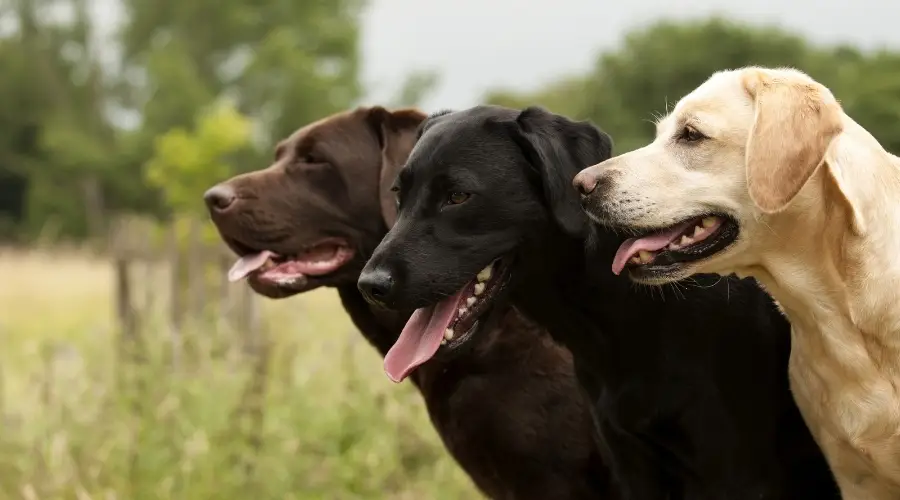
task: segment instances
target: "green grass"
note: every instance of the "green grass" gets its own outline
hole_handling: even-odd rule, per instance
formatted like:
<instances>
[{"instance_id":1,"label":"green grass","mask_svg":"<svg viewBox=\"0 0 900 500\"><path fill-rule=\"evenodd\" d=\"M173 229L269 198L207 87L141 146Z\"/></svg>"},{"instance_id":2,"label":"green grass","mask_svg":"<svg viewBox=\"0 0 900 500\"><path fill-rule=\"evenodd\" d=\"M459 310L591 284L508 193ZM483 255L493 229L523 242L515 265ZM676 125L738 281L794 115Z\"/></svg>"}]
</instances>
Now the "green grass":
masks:
<instances>
[{"instance_id":1,"label":"green grass","mask_svg":"<svg viewBox=\"0 0 900 500\"><path fill-rule=\"evenodd\" d=\"M6 252L0 252L0 342L0 499L316 499L468 499L480 496L443 448L429 421L420 397L410 384L394 385L383 375L380 358L348 321L333 290L320 290L289 300L264 302L262 316L270 343L262 366L240 349L242 335L217 323L196 321L183 334L189 347L178 369L171 367L169 331L162 311L142 318L145 363L125 363L113 317L111 268L105 261L87 258L73 252ZM261 399L254 399L249 384L264 383Z\"/></svg>"}]
</instances>

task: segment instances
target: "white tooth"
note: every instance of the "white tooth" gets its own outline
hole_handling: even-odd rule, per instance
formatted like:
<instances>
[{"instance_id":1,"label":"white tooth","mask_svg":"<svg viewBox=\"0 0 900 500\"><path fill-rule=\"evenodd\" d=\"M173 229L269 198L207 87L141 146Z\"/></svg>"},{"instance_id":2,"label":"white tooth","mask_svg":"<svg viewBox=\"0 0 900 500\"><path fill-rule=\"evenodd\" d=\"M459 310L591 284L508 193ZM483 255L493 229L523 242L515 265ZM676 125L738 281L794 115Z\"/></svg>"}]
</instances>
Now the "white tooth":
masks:
<instances>
[{"instance_id":1,"label":"white tooth","mask_svg":"<svg viewBox=\"0 0 900 500\"><path fill-rule=\"evenodd\" d=\"M441 345L447 345L447 341L446 339L442 339L441 341Z\"/></svg>"},{"instance_id":2,"label":"white tooth","mask_svg":"<svg viewBox=\"0 0 900 500\"><path fill-rule=\"evenodd\" d=\"M483 283L477 283L474 288L474 295L477 296L484 292L485 286Z\"/></svg>"},{"instance_id":3,"label":"white tooth","mask_svg":"<svg viewBox=\"0 0 900 500\"><path fill-rule=\"evenodd\" d=\"M674 243L670 243L667 248L670 250L675 250L679 248L679 247L676 243L672 242Z\"/></svg>"},{"instance_id":4,"label":"white tooth","mask_svg":"<svg viewBox=\"0 0 900 500\"><path fill-rule=\"evenodd\" d=\"M716 224L717 220L717 217L713 216L711 217L707 217L703 219L702 218L702 223L703 227L708 228L712 227Z\"/></svg>"},{"instance_id":5,"label":"white tooth","mask_svg":"<svg viewBox=\"0 0 900 500\"><path fill-rule=\"evenodd\" d=\"M630 259L631 262L637 264L641 264L642 262L641 258L640 257L636 255Z\"/></svg>"},{"instance_id":6,"label":"white tooth","mask_svg":"<svg viewBox=\"0 0 900 500\"><path fill-rule=\"evenodd\" d=\"M647 263L651 261L653 259L653 255L649 252L645 250L641 250L638 255L643 263Z\"/></svg>"},{"instance_id":7,"label":"white tooth","mask_svg":"<svg viewBox=\"0 0 900 500\"><path fill-rule=\"evenodd\" d=\"M491 278L492 272L492 265L489 265L486 267L477 274L477 281L482 282L486 281Z\"/></svg>"},{"instance_id":8,"label":"white tooth","mask_svg":"<svg viewBox=\"0 0 900 500\"><path fill-rule=\"evenodd\" d=\"M701 226L697 225L699 226L695 226L693 237L695 238L704 233L704 229Z\"/></svg>"},{"instance_id":9,"label":"white tooth","mask_svg":"<svg viewBox=\"0 0 900 500\"><path fill-rule=\"evenodd\" d=\"M468 307L469 307L473 306L476 301L477 300L473 297L470 297L466 299L466 303Z\"/></svg>"},{"instance_id":10,"label":"white tooth","mask_svg":"<svg viewBox=\"0 0 900 500\"><path fill-rule=\"evenodd\" d=\"M444 335L444 339L448 341L453 339L454 333L453 329L447 329L445 330Z\"/></svg>"},{"instance_id":11,"label":"white tooth","mask_svg":"<svg viewBox=\"0 0 900 500\"><path fill-rule=\"evenodd\" d=\"M680 243L681 246L685 246L690 244L693 243L693 239L685 235L682 235Z\"/></svg>"},{"instance_id":12,"label":"white tooth","mask_svg":"<svg viewBox=\"0 0 900 500\"><path fill-rule=\"evenodd\" d=\"M468 311L468 309L464 307L462 307L458 309L458 315L461 316L465 315Z\"/></svg>"}]
</instances>

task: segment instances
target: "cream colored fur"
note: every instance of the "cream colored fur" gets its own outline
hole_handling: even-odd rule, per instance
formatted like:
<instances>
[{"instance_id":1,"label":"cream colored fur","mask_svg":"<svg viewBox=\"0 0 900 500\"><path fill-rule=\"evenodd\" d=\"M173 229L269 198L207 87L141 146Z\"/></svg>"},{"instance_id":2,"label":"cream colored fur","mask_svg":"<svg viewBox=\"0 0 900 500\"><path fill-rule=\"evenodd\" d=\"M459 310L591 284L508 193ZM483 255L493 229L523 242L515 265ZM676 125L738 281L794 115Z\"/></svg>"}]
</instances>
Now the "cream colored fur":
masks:
<instances>
[{"instance_id":1,"label":"cream colored fur","mask_svg":"<svg viewBox=\"0 0 900 500\"><path fill-rule=\"evenodd\" d=\"M806 421L826 455L846 500L900 500L900 160L883 149L873 136L845 114L829 90L798 70L755 68L718 72L676 104L672 112L658 123L656 139L647 146L585 170L605 182L593 216L603 223L647 229L669 225L709 211L730 214L740 225L740 238L726 250L652 282L673 281L698 272L755 276L780 304L793 325L789 374L794 395ZM687 126L709 138L691 142L678 139Z\"/></svg>"}]
</instances>

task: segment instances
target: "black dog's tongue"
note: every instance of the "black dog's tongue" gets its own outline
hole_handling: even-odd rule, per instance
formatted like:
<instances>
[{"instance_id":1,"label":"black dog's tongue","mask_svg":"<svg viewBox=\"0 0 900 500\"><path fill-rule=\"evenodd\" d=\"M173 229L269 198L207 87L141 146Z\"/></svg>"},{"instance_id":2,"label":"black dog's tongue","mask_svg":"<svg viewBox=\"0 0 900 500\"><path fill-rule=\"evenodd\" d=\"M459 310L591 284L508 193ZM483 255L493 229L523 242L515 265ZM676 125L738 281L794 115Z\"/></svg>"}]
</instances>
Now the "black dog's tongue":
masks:
<instances>
[{"instance_id":1,"label":"black dog's tongue","mask_svg":"<svg viewBox=\"0 0 900 500\"><path fill-rule=\"evenodd\" d=\"M384 361L384 369L389 378L396 383L403 381L413 370L433 357L439 348L445 332L457 311L459 303L463 295L465 287L454 295L434 305L418 309L411 316L394 345L386 355Z\"/></svg>"}]
</instances>

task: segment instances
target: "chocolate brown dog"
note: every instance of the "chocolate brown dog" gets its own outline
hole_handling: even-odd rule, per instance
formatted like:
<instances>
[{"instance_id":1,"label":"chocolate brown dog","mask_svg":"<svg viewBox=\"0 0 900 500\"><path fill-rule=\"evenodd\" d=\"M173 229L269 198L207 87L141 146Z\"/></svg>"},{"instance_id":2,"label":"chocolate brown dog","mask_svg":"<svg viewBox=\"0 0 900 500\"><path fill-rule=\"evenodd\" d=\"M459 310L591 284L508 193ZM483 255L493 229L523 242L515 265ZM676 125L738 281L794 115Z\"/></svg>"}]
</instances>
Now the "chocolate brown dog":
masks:
<instances>
[{"instance_id":1,"label":"chocolate brown dog","mask_svg":"<svg viewBox=\"0 0 900 500\"><path fill-rule=\"evenodd\" d=\"M210 189L204 196L212 218L225 242L240 257L229 275L234 281L246 278L255 291L270 298L282 298L323 286L336 287L347 312L367 340L384 356L396 342L411 312L394 313L366 304L355 284L367 259L396 219L395 199L389 188L414 145L416 130L426 115L414 110L389 111L379 106L342 112L302 128L277 147L274 163L265 169L235 177ZM497 324L465 347L422 365L410 375L425 401L431 420L449 451L483 493L494 499L617 499L610 485L608 471L598 454L599 443L586 403L575 380L570 353L553 342L547 334L510 309L498 315Z\"/></svg>"}]
</instances>

